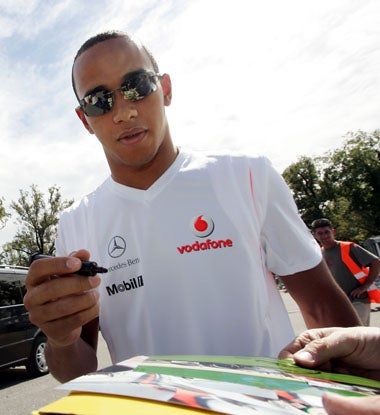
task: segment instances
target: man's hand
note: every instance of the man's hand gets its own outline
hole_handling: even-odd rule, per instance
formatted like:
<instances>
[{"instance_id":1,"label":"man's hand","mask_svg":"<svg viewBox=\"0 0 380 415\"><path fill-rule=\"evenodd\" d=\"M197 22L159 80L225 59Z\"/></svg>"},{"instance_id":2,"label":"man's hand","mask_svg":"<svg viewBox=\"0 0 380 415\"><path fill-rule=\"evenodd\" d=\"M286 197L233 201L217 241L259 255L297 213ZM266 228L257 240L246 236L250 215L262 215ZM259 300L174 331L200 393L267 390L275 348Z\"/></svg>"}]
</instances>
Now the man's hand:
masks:
<instances>
[{"instance_id":1,"label":"man's hand","mask_svg":"<svg viewBox=\"0 0 380 415\"><path fill-rule=\"evenodd\" d=\"M380 328L374 327L353 327L349 328L336 328L316 329L305 331L281 351L279 358L292 358L299 365L310 368L317 368L321 370L355 375L380 380ZM351 398L342 397L335 394L326 394L323 398L324 407L329 415L360 415L369 414L380 415L380 396Z\"/></svg>"},{"instance_id":2,"label":"man's hand","mask_svg":"<svg viewBox=\"0 0 380 415\"><path fill-rule=\"evenodd\" d=\"M342 397L341 395L330 393L328 393L323 396L323 401L324 407L329 415L380 415L380 396L360 397Z\"/></svg>"},{"instance_id":3,"label":"man's hand","mask_svg":"<svg viewBox=\"0 0 380 415\"><path fill-rule=\"evenodd\" d=\"M98 299L99 295L95 288L99 285L101 280L98 276L92 277L85 277L74 274L81 268L81 260L89 259L89 252L82 250L71 257L61 257L36 260L31 264L26 281L27 292L24 298L24 303L28 311L31 322L40 328L46 335L50 344L55 347L65 347L75 343L80 337L83 325L96 318L99 312Z\"/></svg>"},{"instance_id":4,"label":"man's hand","mask_svg":"<svg viewBox=\"0 0 380 415\"><path fill-rule=\"evenodd\" d=\"M369 286L363 284L362 286L356 288L352 291L350 293L350 297L353 298L358 298L358 299L366 297L368 290Z\"/></svg>"}]
</instances>

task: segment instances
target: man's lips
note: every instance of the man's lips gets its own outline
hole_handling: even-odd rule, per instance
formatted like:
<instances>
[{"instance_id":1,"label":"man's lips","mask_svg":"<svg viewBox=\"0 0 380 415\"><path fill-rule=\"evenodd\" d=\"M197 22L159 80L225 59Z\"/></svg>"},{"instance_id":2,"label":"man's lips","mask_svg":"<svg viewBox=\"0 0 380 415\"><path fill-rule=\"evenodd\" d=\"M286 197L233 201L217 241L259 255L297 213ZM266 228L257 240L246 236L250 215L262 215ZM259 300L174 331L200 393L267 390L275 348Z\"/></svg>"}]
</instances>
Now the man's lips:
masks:
<instances>
[{"instance_id":1,"label":"man's lips","mask_svg":"<svg viewBox=\"0 0 380 415\"><path fill-rule=\"evenodd\" d=\"M147 130L142 128L135 128L127 130L126 130L119 134L117 141L122 142L134 143L134 142L142 140L145 136L147 132Z\"/></svg>"}]
</instances>

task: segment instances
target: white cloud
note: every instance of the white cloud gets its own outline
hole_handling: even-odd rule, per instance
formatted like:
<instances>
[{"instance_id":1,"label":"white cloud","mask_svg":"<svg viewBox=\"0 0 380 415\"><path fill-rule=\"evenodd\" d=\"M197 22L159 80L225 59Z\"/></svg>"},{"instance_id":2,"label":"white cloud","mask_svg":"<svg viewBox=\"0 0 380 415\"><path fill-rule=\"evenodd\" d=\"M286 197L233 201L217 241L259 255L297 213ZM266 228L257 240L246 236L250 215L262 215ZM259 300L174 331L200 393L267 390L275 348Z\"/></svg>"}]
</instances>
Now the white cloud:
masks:
<instances>
[{"instance_id":1,"label":"white cloud","mask_svg":"<svg viewBox=\"0 0 380 415\"><path fill-rule=\"evenodd\" d=\"M82 128L73 110L76 104L71 88L71 64L76 51L87 38L103 30L118 29L130 31L144 42L154 53L162 70L171 74L174 88L172 106L167 109L174 139L178 144L206 148L221 147L266 153L280 171L301 155L318 155L341 144L343 135L350 130L374 130L379 126L380 52L380 2L367 0L265 0L237 0L231 1L209 0L151 0L15 1L0 0L0 80L2 87L0 102L1 153L0 162L1 195L8 201L17 199L19 189L25 189L35 182L44 192L52 185L60 186L65 198L77 198L92 190L109 172L99 143ZM9 240L11 226L0 232L0 243Z\"/></svg>"}]
</instances>

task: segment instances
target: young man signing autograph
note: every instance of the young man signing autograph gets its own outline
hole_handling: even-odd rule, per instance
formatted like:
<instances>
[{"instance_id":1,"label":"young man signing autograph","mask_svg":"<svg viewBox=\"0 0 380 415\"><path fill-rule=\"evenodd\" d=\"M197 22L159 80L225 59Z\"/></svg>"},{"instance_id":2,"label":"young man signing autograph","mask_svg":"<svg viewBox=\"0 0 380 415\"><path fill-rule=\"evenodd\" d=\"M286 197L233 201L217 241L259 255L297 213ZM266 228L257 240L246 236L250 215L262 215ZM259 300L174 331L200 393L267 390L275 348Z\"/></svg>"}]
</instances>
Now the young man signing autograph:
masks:
<instances>
[{"instance_id":1,"label":"young man signing autograph","mask_svg":"<svg viewBox=\"0 0 380 415\"><path fill-rule=\"evenodd\" d=\"M274 282L272 272L281 276L287 289L298 304L308 327L360 325L359 320L349 301L334 281L322 259L319 247L300 218L288 187L266 158L241 155L203 154L176 147L172 139L165 110L172 100L172 87L169 75L159 71L156 61L147 49L123 32L107 32L89 39L79 50L73 65L73 87L79 103L77 114L88 132L96 136L103 148L111 173L109 178L93 192L63 214L60 220L56 245L57 257L38 260L31 265L27 281L27 293L24 300L32 321L42 329L48 338L46 356L51 373L62 382L97 369L96 354L99 324L114 363L135 355L154 355L175 354L275 356L294 336L286 310ZM91 259L109 271L101 276L85 277L76 274L81 265L80 259L87 260ZM211 99L205 90L199 99Z\"/></svg>"}]
</instances>

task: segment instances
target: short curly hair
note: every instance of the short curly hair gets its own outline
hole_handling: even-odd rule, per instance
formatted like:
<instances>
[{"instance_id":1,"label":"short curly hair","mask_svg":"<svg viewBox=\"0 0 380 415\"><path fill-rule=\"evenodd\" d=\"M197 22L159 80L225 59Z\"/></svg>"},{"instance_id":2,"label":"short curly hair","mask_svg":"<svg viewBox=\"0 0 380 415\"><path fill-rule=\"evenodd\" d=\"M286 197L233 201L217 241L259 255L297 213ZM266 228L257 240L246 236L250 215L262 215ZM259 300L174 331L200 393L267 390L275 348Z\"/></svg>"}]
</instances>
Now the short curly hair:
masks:
<instances>
[{"instance_id":1,"label":"short curly hair","mask_svg":"<svg viewBox=\"0 0 380 415\"><path fill-rule=\"evenodd\" d=\"M79 102L80 99L77 94L74 77L74 66L77 59L81 55L92 47L100 43L111 39L124 38L129 42L133 44L140 44L138 42L125 32L116 30L112 30L114 31L109 31L100 33L90 38L82 44L82 45L78 50L75 56L72 67L72 86L75 94ZM159 74L159 68L156 60L150 50L144 45L140 45L142 49L147 55L152 65L155 72Z\"/></svg>"},{"instance_id":2,"label":"short curly hair","mask_svg":"<svg viewBox=\"0 0 380 415\"><path fill-rule=\"evenodd\" d=\"M323 227L327 227L332 228L332 225L329 219L325 218L319 218L321 219L317 219L312 222L311 227L312 231L314 231L319 228Z\"/></svg>"}]
</instances>

